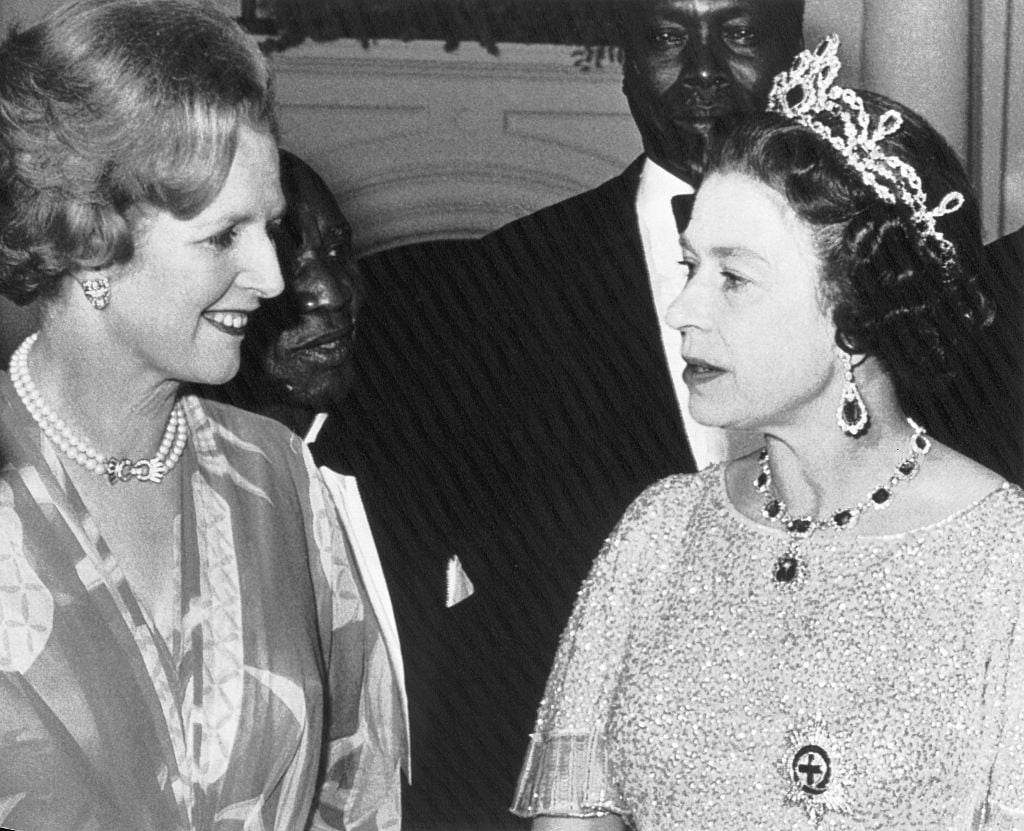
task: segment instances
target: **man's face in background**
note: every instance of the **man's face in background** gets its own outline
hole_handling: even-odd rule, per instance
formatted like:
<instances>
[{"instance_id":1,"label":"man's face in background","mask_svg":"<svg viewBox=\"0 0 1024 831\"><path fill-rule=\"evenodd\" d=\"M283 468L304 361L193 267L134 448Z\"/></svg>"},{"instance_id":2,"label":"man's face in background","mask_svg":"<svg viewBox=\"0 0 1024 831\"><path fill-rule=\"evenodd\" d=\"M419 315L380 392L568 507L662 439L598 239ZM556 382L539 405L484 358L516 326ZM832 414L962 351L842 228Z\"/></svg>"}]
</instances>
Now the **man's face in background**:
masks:
<instances>
[{"instance_id":1,"label":"man's face in background","mask_svg":"<svg viewBox=\"0 0 1024 831\"><path fill-rule=\"evenodd\" d=\"M695 186L700 181L711 136L744 115L764 108L774 75L789 68L794 55L802 48L802 3L785 0L624 0L621 14L625 55L623 88L649 158Z\"/></svg>"},{"instance_id":2,"label":"man's face in background","mask_svg":"<svg viewBox=\"0 0 1024 831\"><path fill-rule=\"evenodd\" d=\"M281 176L288 209L274 238L285 284L283 295L263 303L251 323L251 332L246 339L247 353L289 405L320 411L343 401L354 379L353 351L357 317L362 295L362 282L352 247L351 229L328 187L308 165L285 151L281 153Z\"/></svg>"}]
</instances>

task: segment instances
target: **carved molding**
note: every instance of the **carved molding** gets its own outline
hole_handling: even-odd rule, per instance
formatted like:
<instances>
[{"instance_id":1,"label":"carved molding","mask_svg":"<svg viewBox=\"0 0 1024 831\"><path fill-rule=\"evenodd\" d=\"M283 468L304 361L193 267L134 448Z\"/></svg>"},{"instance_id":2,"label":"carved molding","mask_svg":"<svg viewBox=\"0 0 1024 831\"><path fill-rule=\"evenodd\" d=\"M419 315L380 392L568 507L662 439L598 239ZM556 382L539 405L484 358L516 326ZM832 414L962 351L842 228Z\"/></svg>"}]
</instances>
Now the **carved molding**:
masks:
<instances>
[{"instance_id":1,"label":"carved molding","mask_svg":"<svg viewBox=\"0 0 1024 831\"><path fill-rule=\"evenodd\" d=\"M477 236L531 211L594 186L616 174L640 152L639 140L622 93L619 68L584 73L572 66L571 51L564 47L510 45L496 58L466 46L457 54L445 54L438 43L388 44L365 51L353 44L307 46L274 57L284 145L312 163L333 189L354 228L356 247L361 253L432 238Z\"/></svg>"}]
</instances>

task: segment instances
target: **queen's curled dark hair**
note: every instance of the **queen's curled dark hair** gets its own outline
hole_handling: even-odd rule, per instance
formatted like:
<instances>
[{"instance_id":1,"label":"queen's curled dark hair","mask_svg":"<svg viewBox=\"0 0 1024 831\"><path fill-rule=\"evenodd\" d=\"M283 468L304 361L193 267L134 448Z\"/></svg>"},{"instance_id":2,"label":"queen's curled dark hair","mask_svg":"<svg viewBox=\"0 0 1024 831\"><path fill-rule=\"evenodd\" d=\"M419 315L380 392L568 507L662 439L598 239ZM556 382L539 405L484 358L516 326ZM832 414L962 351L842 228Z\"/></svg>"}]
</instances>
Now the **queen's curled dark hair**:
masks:
<instances>
[{"instance_id":1,"label":"queen's curled dark hair","mask_svg":"<svg viewBox=\"0 0 1024 831\"><path fill-rule=\"evenodd\" d=\"M858 91L873 122L890 109L901 114L903 126L881 142L881 152L899 158L917 170L931 210L950 192L959 191L965 198L961 209L937 219L937 228L956 248L953 258L943 257L940 246L919 231L906 204L885 202L832 146L808 128L775 113L762 113L734 127L713 150L709 172L733 172L751 177L783 195L796 214L812 228L822 265L822 301L832 311L838 347L850 353L875 356L892 378L902 405L910 414L919 415L919 401L933 397L936 386L950 385L960 371L962 353L974 343L979 330L991 321L992 310L979 285L984 261L979 208L963 164L943 137L920 116L886 97L866 91Z\"/></svg>"}]
</instances>

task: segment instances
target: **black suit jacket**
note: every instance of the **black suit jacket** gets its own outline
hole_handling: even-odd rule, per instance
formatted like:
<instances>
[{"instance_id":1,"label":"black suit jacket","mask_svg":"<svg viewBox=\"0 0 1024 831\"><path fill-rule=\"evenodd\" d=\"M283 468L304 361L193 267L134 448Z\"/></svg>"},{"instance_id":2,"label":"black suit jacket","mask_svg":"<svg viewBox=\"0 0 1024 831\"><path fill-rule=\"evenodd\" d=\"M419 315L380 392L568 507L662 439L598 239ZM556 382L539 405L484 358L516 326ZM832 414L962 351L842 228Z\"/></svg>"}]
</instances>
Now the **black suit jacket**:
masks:
<instances>
[{"instance_id":1,"label":"black suit jacket","mask_svg":"<svg viewBox=\"0 0 1024 831\"><path fill-rule=\"evenodd\" d=\"M992 326L983 331L971 371L974 376L982 378L987 392L987 399L982 405L981 414L968 429L977 433L975 441L981 460L1014 482L1024 485L1024 227L986 246L988 270L984 276L982 287L995 306L995 316Z\"/></svg>"},{"instance_id":2,"label":"black suit jacket","mask_svg":"<svg viewBox=\"0 0 1024 831\"><path fill-rule=\"evenodd\" d=\"M556 647L581 583L606 536L634 498L657 478L694 468L662 348L635 212L640 161L622 175L595 189L505 226L479 241L439 242L390 251L362 261L369 288L357 338L357 385L334 430L313 448L320 462L356 473L391 588L406 661L412 716L413 784L405 807L409 820L490 821L505 815ZM476 588L473 596L448 610L444 607L446 565L456 555Z\"/></svg>"},{"instance_id":3,"label":"black suit jacket","mask_svg":"<svg viewBox=\"0 0 1024 831\"><path fill-rule=\"evenodd\" d=\"M956 353L949 356L953 373L950 379L936 378L930 387L921 390L918 399L903 402L937 439L992 469L1010 481L1024 485L1024 233L1024 229L995 242L985 248L986 259L979 276L979 286L992 304L994 315L991 324L980 328L968 327L956 334L964 339Z\"/></svg>"}]
</instances>

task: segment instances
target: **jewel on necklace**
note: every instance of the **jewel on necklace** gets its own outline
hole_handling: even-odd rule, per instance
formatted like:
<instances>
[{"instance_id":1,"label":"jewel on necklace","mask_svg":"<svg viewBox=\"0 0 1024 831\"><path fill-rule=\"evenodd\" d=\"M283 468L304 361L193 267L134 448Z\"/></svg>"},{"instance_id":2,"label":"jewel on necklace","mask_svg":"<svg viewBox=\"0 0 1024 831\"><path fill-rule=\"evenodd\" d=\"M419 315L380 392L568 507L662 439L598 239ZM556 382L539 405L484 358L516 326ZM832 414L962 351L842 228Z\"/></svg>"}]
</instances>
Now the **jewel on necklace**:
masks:
<instances>
[{"instance_id":1,"label":"jewel on necklace","mask_svg":"<svg viewBox=\"0 0 1024 831\"><path fill-rule=\"evenodd\" d=\"M13 354L10 363L10 376L15 390L23 404L49 440L67 457L93 473L106 476L111 485L132 480L159 484L180 459L188 440L188 429L182 404L178 401L173 407L162 439L156 455L149 459L133 460L126 458L104 457L92 448L88 442L74 435L66 425L43 400L30 375L28 367L28 354L39 335L37 331L29 336Z\"/></svg>"},{"instance_id":2,"label":"jewel on necklace","mask_svg":"<svg viewBox=\"0 0 1024 831\"><path fill-rule=\"evenodd\" d=\"M779 583L789 583L793 581L798 577L799 565L797 558L791 555L784 555L777 560L774 575L775 581Z\"/></svg>"},{"instance_id":3,"label":"jewel on necklace","mask_svg":"<svg viewBox=\"0 0 1024 831\"><path fill-rule=\"evenodd\" d=\"M813 533L814 527L814 521L809 517L800 517L798 518L790 518L784 522L786 529L793 537L802 538L808 536Z\"/></svg>"},{"instance_id":4,"label":"jewel on necklace","mask_svg":"<svg viewBox=\"0 0 1024 831\"><path fill-rule=\"evenodd\" d=\"M882 486L871 494L871 500L878 508L887 507L892 497L892 491Z\"/></svg>"},{"instance_id":5,"label":"jewel on necklace","mask_svg":"<svg viewBox=\"0 0 1024 831\"><path fill-rule=\"evenodd\" d=\"M907 420L913 431L909 442L910 454L898 464L886 483L874 489L865 500L853 506L837 509L826 519L818 519L808 516L792 517L785 502L772 492L772 475L767 445L762 449L759 458L760 470L753 483L755 490L764 497L761 513L770 522L781 524L790 538L785 551L776 561L773 573L774 581L779 584L799 583L805 566L798 555L798 543L818 531L829 527L842 531L853 527L868 507L880 510L887 508L893 500L896 487L901 481L914 478L920 470L920 457L929 452L931 444L924 429L908 418Z\"/></svg>"}]
</instances>

